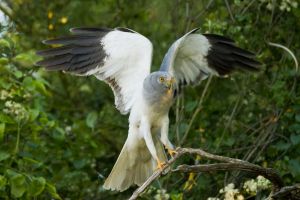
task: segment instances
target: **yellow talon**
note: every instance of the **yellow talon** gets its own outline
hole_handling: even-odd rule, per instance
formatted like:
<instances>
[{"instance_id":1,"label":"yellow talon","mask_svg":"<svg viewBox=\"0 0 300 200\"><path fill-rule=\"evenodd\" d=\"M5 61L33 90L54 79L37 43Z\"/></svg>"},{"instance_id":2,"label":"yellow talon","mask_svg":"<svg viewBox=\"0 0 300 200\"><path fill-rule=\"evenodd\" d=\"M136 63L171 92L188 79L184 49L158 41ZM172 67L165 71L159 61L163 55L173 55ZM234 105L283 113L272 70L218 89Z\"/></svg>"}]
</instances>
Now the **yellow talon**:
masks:
<instances>
[{"instance_id":1,"label":"yellow talon","mask_svg":"<svg viewBox=\"0 0 300 200\"><path fill-rule=\"evenodd\" d=\"M177 153L177 151L172 149L167 149L169 154L170 154L171 157L174 157Z\"/></svg>"},{"instance_id":2,"label":"yellow talon","mask_svg":"<svg viewBox=\"0 0 300 200\"><path fill-rule=\"evenodd\" d=\"M157 163L157 169L162 170L163 168L166 164L165 162L161 162L158 158Z\"/></svg>"}]
</instances>

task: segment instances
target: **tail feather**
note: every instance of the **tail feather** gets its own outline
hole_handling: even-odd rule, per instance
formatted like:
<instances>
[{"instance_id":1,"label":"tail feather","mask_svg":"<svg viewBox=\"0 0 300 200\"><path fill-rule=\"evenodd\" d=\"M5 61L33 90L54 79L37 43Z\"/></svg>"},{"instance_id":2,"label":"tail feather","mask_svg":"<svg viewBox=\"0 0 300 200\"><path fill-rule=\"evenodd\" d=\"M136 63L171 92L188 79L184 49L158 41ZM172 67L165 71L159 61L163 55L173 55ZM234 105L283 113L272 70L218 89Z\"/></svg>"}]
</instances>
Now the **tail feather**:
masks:
<instances>
[{"instance_id":1,"label":"tail feather","mask_svg":"<svg viewBox=\"0 0 300 200\"><path fill-rule=\"evenodd\" d=\"M135 184L139 186L143 184L152 174L156 168L156 161L152 157L144 141L142 139L136 147L129 146L127 141L125 143L117 160L110 174L103 185L104 189L108 189L122 191L128 189L131 185ZM158 156L162 161L166 161L166 156L162 145L157 138L153 137L154 142L156 147Z\"/></svg>"}]
</instances>

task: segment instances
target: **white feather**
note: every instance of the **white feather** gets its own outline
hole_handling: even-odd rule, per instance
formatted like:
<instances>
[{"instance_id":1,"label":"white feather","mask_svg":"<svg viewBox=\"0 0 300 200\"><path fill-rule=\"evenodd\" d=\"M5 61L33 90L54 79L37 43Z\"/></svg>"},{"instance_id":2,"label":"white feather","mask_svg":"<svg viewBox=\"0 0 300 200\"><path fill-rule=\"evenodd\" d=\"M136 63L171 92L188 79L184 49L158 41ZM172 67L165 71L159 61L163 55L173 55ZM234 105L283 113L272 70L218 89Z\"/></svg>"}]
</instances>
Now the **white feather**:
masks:
<instances>
[{"instance_id":1,"label":"white feather","mask_svg":"<svg viewBox=\"0 0 300 200\"><path fill-rule=\"evenodd\" d=\"M122 113L128 113L130 110L135 100L137 92L142 89L143 82L145 78L150 72L151 63L152 57L152 43L145 37L137 33L126 32L115 30L106 35L102 40L102 44L105 51L108 55L104 64L100 69L98 67L98 72L96 75L97 79L104 80L108 78L114 79L116 83L120 89L120 91L116 91L115 98L115 103Z\"/></svg>"},{"instance_id":2,"label":"white feather","mask_svg":"<svg viewBox=\"0 0 300 200\"><path fill-rule=\"evenodd\" d=\"M194 33L193 34L194 30L193 30L177 40L173 44L166 55L164 60L162 64L161 70L166 70L175 77L177 81L181 82L185 80L187 84L195 82L197 78L202 77L203 80L209 74L218 75L216 71L208 66L208 63L206 57L211 47L211 45L208 40L204 35Z\"/></svg>"}]
</instances>

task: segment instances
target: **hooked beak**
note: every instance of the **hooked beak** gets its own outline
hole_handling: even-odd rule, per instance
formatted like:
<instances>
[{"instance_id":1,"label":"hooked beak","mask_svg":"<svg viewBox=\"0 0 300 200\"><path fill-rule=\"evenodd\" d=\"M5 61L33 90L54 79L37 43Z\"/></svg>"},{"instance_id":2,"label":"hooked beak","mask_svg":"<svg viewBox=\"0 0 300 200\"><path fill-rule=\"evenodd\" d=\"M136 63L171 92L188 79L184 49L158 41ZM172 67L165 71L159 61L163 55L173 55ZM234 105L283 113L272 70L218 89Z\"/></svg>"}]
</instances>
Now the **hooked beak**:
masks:
<instances>
[{"instance_id":1,"label":"hooked beak","mask_svg":"<svg viewBox=\"0 0 300 200\"><path fill-rule=\"evenodd\" d=\"M169 89L171 89L173 85L174 82L175 84L175 80L172 76L172 78L166 80L165 83L166 87Z\"/></svg>"}]
</instances>

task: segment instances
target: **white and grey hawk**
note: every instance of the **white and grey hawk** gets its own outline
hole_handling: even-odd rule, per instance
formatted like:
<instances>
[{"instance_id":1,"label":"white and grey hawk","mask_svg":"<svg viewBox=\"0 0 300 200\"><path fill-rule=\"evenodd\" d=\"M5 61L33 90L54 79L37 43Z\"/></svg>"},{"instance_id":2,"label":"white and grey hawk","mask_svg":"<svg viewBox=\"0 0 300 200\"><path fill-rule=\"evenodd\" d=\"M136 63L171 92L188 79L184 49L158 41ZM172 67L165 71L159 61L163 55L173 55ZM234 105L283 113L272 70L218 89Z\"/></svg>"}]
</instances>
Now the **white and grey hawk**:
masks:
<instances>
[{"instance_id":1,"label":"white and grey hawk","mask_svg":"<svg viewBox=\"0 0 300 200\"><path fill-rule=\"evenodd\" d=\"M36 64L42 66L47 70L60 70L74 74L84 76L93 75L108 84L114 92L116 108L123 114L130 113L128 137L112 170L104 184L104 188L122 191L134 184L140 185L159 167L167 160L163 146L170 152L174 151L174 147L168 138L169 119L168 113L174 99L176 90L182 85L189 85L200 82L211 75L224 76L235 70L250 71L257 71L261 64L255 60L255 55L236 46L233 40L219 35L211 34L200 34L194 29L177 40L172 44L164 58L159 71L150 73L152 57L152 43L144 36L132 30L125 28L72 28L70 36L43 41L47 45L58 44L62 46L50 49L38 51L37 54L45 58Z\"/></svg>"}]
</instances>

